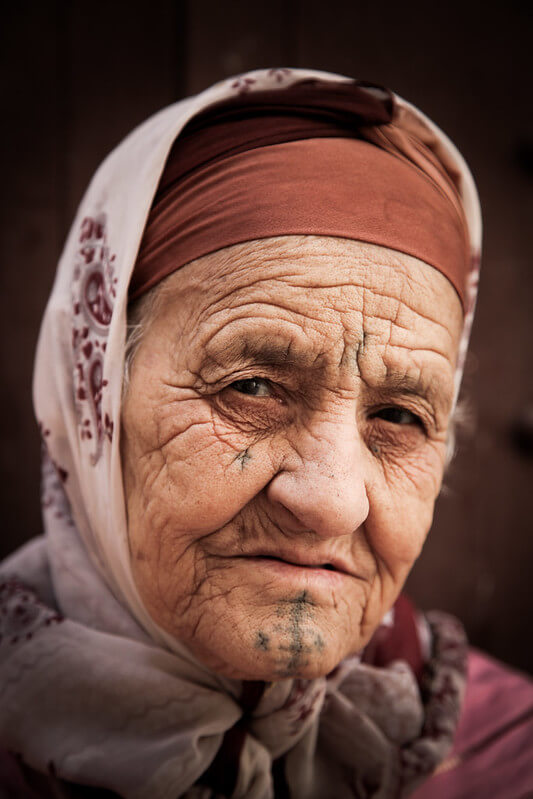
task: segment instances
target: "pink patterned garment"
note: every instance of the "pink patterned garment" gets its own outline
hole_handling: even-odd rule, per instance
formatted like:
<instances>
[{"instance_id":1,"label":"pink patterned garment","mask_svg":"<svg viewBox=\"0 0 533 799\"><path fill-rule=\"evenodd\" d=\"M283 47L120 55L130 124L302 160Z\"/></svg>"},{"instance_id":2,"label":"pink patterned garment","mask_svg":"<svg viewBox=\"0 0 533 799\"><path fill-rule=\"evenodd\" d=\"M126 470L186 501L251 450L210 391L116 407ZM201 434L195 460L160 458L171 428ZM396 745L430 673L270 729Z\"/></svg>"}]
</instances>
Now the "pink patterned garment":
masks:
<instances>
[{"instance_id":1,"label":"pink patterned garment","mask_svg":"<svg viewBox=\"0 0 533 799\"><path fill-rule=\"evenodd\" d=\"M530 679L472 648L469 653L466 693L452 751L438 769L435 775L414 792L412 799L487 799L525 799L533 796L533 686Z\"/></svg>"},{"instance_id":2,"label":"pink patterned garment","mask_svg":"<svg viewBox=\"0 0 533 799\"><path fill-rule=\"evenodd\" d=\"M102 164L84 197L65 247L40 335L34 381L34 402L44 441L43 510L46 534L10 557L0 568L0 745L5 751L0 763L9 796L122 796L128 799L213 799L221 795L238 799L343 799L347 797L390 799L410 794L445 759L452 745L465 685L466 644L461 625L441 613L420 616L403 601L390 611L367 651L344 661L327 677L311 681L285 679L271 684L244 685L211 672L153 622L141 601L131 575L119 443L128 287L146 221L168 153L180 131L197 112L222 99L267 88L279 90L307 77L346 82L345 77L306 70L260 70L226 81L160 112L134 131ZM471 266L467 310L456 382L458 390L475 301L481 229L478 199L470 173L454 146L424 115L396 96L396 123L422 137L457 175L471 242ZM432 779L442 781L453 768Z\"/></svg>"}]
</instances>

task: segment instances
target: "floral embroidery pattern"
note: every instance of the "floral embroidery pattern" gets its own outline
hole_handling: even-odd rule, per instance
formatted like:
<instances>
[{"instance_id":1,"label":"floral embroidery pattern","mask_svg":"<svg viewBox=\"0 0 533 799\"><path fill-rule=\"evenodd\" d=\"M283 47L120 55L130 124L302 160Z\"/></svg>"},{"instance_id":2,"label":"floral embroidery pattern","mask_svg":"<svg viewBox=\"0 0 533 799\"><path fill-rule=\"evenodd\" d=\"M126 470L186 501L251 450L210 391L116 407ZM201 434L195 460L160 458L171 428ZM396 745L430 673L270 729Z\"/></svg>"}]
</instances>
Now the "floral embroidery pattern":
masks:
<instances>
[{"instance_id":1,"label":"floral embroidery pattern","mask_svg":"<svg viewBox=\"0 0 533 799\"><path fill-rule=\"evenodd\" d=\"M235 90L240 94L246 93L251 90L252 85L256 83L255 79L247 77L243 77L237 79L231 83L231 88Z\"/></svg>"},{"instance_id":2,"label":"floral embroidery pattern","mask_svg":"<svg viewBox=\"0 0 533 799\"><path fill-rule=\"evenodd\" d=\"M291 74L291 70L287 68L273 68L268 70L268 76L274 79L277 83L281 83L285 78Z\"/></svg>"},{"instance_id":3,"label":"floral embroidery pattern","mask_svg":"<svg viewBox=\"0 0 533 799\"><path fill-rule=\"evenodd\" d=\"M445 754L450 748L459 715L466 679L467 643L463 628L454 618L436 610L426 615L433 634L434 650L432 660L427 664L422 689L422 693L425 700L425 717L421 737L401 750L401 757L404 785L430 773L443 758Z\"/></svg>"},{"instance_id":4,"label":"floral embroidery pattern","mask_svg":"<svg viewBox=\"0 0 533 799\"><path fill-rule=\"evenodd\" d=\"M8 579L0 583L0 644L8 644L13 645L24 640L29 640L39 628L48 626L63 621L63 617L40 602L32 591L16 579Z\"/></svg>"},{"instance_id":5,"label":"floral embroidery pattern","mask_svg":"<svg viewBox=\"0 0 533 799\"><path fill-rule=\"evenodd\" d=\"M46 440L51 434L51 431L42 422L38 422L39 430L42 438L41 461L43 467L43 471L46 472L46 469L50 470L50 467L53 467L54 477L56 484L58 481L58 477L62 484L68 480L68 471L62 467L51 458L48 451ZM48 507L44 503L42 507Z\"/></svg>"},{"instance_id":6,"label":"floral embroidery pattern","mask_svg":"<svg viewBox=\"0 0 533 799\"><path fill-rule=\"evenodd\" d=\"M82 222L74 270L73 291L73 319L72 344L74 352L76 404L82 441L90 441L92 446L91 464L95 465L99 460L105 438L112 440L113 424L107 413L102 419L102 396L107 382L103 377L104 353L115 300L117 280L113 263L115 259L108 248L106 233L106 214L101 214L95 218L87 217Z\"/></svg>"},{"instance_id":7,"label":"floral embroidery pattern","mask_svg":"<svg viewBox=\"0 0 533 799\"><path fill-rule=\"evenodd\" d=\"M41 458L41 480L42 484L41 495L41 504L43 511L47 514L53 514L54 519L61 519L65 520L67 524L73 525L70 507L63 485L68 480L68 472L57 464L51 457L47 448L45 438L50 431L43 430L43 438Z\"/></svg>"},{"instance_id":8,"label":"floral embroidery pattern","mask_svg":"<svg viewBox=\"0 0 533 799\"><path fill-rule=\"evenodd\" d=\"M229 85L232 90L239 94L244 94L254 90L265 89L265 82L269 83L273 82L277 84L283 83L293 72L287 68L271 68L258 78L250 76L246 74L232 79Z\"/></svg>"},{"instance_id":9,"label":"floral embroidery pattern","mask_svg":"<svg viewBox=\"0 0 533 799\"><path fill-rule=\"evenodd\" d=\"M290 734L294 736L300 732L302 724L308 720L310 716L316 716L320 711L325 691L325 685L321 684L312 688L312 684L307 681L299 679L295 679L289 697L283 708L288 712L289 730Z\"/></svg>"}]
</instances>

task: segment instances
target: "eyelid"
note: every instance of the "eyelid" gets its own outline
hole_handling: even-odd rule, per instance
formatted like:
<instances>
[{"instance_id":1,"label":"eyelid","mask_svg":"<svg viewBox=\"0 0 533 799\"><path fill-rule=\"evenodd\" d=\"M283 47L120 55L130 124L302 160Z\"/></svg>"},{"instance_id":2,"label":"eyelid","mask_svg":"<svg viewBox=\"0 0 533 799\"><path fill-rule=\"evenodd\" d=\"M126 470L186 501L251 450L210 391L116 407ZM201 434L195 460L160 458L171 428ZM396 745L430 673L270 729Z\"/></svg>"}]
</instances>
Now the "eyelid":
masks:
<instances>
[{"instance_id":1,"label":"eyelid","mask_svg":"<svg viewBox=\"0 0 533 799\"><path fill-rule=\"evenodd\" d=\"M378 416L381 413L388 410L396 411L400 413L404 413L409 415L412 419L414 424L419 424L423 425L424 422L419 413L417 413L410 409L400 405L387 405L373 412L371 415L373 418ZM397 425L403 426L401 422L390 422Z\"/></svg>"},{"instance_id":2,"label":"eyelid","mask_svg":"<svg viewBox=\"0 0 533 799\"><path fill-rule=\"evenodd\" d=\"M271 383L268 379L260 377L255 376L253 377L243 378L233 381L229 384L228 388L232 389L236 391L244 396L248 396L257 398L266 397L271 397L275 395L275 392ZM241 383L254 382L261 383L267 386L268 390L268 394L258 395L254 395L245 391L241 391L237 388L235 388L236 384Z\"/></svg>"},{"instance_id":3,"label":"eyelid","mask_svg":"<svg viewBox=\"0 0 533 799\"><path fill-rule=\"evenodd\" d=\"M398 399L397 401L384 402L377 405L372 408L367 416L371 419L376 418L379 413L388 409L394 409L408 413L413 416L413 426L417 425L427 433L431 429L437 427L436 419L432 411L424 405L418 404L414 407L407 401ZM391 422L389 420L388 424L396 424L397 427L409 427L410 425Z\"/></svg>"},{"instance_id":4,"label":"eyelid","mask_svg":"<svg viewBox=\"0 0 533 799\"><path fill-rule=\"evenodd\" d=\"M286 379L277 372L275 372L270 368L264 368L256 363L250 366L235 370L231 373L227 373L208 383L204 380L202 381L204 389L208 389L209 393L221 392L231 387L232 383L250 380L260 380L266 382L270 386L273 396L280 395L284 395L291 392L295 387L290 379Z\"/></svg>"},{"instance_id":5,"label":"eyelid","mask_svg":"<svg viewBox=\"0 0 533 799\"><path fill-rule=\"evenodd\" d=\"M289 388L272 378L264 374L259 374L255 371L250 370L248 374L242 372L236 375L231 375L232 379L225 379L222 384L217 387L217 393L223 393L231 388L236 393L246 400L247 398L251 400L261 400L265 401L270 400L285 404L291 392ZM269 393L262 396L255 396L244 392L240 392L233 388L234 383L249 381L254 380L262 382L268 385Z\"/></svg>"}]
</instances>

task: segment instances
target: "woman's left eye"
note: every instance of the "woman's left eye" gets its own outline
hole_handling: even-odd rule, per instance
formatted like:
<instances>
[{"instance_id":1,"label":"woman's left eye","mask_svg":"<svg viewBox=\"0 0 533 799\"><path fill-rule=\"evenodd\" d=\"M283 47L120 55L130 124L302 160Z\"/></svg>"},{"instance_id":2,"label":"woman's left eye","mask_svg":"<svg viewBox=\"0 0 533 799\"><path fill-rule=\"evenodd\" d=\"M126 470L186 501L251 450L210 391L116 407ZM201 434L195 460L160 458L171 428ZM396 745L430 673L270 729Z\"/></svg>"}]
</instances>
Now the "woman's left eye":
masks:
<instances>
[{"instance_id":1,"label":"woman's left eye","mask_svg":"<svg viewBox=\"0 0 533 799\"><path fill-rule=\"evenodd\" d=\"M256 397L264 397L273 395L270 385L267 380L260 378L250 378L248 379L238 380L230 384L230 388L234 389L240 393Z\"/></svg>"},{"instance_id":2,"label":"woman's left eye","mask_svg":"<svg viewBox=\"0 0 533 799\"><path fill-rule=\"evenodd\" d=\"M372 413L372 418L380 418L397 425L415 425L422 426L422 422L419 416L404 408L393 406L381 409L373 414Z\"/></svg>"}]
</instances>

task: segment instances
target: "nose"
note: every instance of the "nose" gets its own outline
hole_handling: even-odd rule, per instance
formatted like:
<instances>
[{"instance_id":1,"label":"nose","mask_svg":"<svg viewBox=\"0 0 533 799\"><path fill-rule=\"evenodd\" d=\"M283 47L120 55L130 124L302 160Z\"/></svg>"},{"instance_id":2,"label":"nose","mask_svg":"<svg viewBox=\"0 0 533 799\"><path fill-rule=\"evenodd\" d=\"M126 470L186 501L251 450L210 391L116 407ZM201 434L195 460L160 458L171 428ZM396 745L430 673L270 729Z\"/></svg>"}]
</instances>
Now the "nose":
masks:
<instances>
[{"instance_id":1,"label":"nose","mask_svg":"<svg viewBox=\"0 0 533 799\"><path fill-rule=\"evenodd\" d=\"M273 506L278 508L285 517L282 526L287 530L312 532L320 537L329 538L352 534L368 517L369 507L363 460L362 445L354 425L346 424L335 424L314 428L300 435L294 443L292 452L283 463L282 468L271 481L267 488L267 497Z\"/></svg>"}]
</instances>

